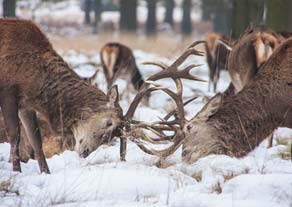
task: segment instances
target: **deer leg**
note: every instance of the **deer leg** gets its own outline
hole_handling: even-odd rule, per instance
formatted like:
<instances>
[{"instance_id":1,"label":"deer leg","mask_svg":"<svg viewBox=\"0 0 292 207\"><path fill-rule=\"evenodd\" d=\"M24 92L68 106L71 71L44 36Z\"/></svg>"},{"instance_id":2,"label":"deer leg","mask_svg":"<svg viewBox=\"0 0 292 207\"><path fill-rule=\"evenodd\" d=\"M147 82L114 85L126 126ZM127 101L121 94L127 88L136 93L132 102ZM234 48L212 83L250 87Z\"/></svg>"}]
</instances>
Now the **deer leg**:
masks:
<instances>
[{"instance_id":1,"label":"deer leg","mask_svg":"<svg viewBox=\"0 0 292 207\"><path fill-rule=\"evenodd\" d=\"M40 170L41 172L50 173L45 157L42 147L42 142L41 138L40 129L38 125L36 114L35 111L23 109L25 110L20 110L20 113L19 113L21 121L23 125L27 136L31 145L32 145L35 155L36 158L39 164Z\"/></svg>"},{"instance_id":2,"label":"deer leg","mask_svg":"<svg viewBox=\"0 0 292 207\"><path fill-rule=\"evenodd\" d=\"M127 144L127 140L123 138L120 138L120 160L122 161L126 161L125 157L126 155Z\"/></svg>"},{"instance_id":3,"label":"deer leg","mask_svg":"<svg viewBox=\"0 0 292 207\"><path fill-rule=\"evenodd\" d=\"M16 95L16 90L9 90L7 91L2 91L1 94L0 102L5 125L11 147L10 152L10 159L12 162L13 167L13 171L17 171L21 172L20 161L19 151L20 137L20 129L18 113L18 101Z\"/></svg>"},{"instance_id":4,"label":"deer leg","mask_svg":"<svg viewBox=\"0 0 292 207\"><path fill-rule=\"evenodd\" d=\"M268 137L268 144L267 148L271 148L273 145L273 139L275 131L275 129Z\"/></svg>"}]
</instances>

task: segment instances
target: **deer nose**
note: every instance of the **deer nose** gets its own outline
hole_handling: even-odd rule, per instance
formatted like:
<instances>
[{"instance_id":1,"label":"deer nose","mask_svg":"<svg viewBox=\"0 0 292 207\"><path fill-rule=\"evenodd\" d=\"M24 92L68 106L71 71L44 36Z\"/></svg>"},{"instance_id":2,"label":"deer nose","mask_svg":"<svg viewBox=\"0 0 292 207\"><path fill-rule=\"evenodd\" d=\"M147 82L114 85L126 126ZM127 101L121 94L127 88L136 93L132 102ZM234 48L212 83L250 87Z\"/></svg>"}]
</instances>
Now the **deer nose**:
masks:
<instances>
[{"instance_id":1,"label":"deer nose","mask_svg":"<svg viewBox=\"0 0 292 207\"><path fill-rule=\"evenodd\" d=\"M186 126L187 130L190 131L192 129L193 125L191 124L190 124Z\"/></svg>"},{"instance_id":2,"label":"deer nose","mask_svg":"<svg viewBox=\"0 0 292 207\"><path fill-rule=\"evenodd\" d=\"M80 157L85 158L89 155L89 149L84 150L81 154L80 152Z\"/></svg>"}]
</instances>

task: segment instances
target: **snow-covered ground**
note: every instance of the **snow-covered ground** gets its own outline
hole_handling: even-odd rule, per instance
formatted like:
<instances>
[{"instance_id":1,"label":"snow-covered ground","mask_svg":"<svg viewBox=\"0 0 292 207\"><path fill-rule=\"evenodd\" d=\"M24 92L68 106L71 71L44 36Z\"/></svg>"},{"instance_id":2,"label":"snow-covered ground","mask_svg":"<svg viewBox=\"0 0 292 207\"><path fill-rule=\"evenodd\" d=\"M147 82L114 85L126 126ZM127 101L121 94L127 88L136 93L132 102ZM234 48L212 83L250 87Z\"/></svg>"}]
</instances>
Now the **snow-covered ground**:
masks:
<instances>
[{"instance_id":1,"label":"snow-covered ground","mask_svg":"<svg viewBox=\"0 0 292 207\"><path fill-rule=\"evenodd\" d=\"M291 139L291 131L287 129L278 129L276 136L281 141L275 142L273 148L266 149L266 141L244 158L238 159L222 155L211 155L201 159L190 166L181 162L181 149L165 160L163 169L155 166L159 158L144 153L132 143L128 144L126 162L120 162L119 157L119 145L118 140L114 146L102 146L85 159L78 157L77 153L70 151L66 151L47 160L51 171L50 175L39 173L37 161L31 160L27 163L22 163L23 173L12 172L9 161L9 144L0 144L0 206L11 207L40 207L45 206L68 207L105 207L109 206L114 207L211 207L292 207L292 162L281 158L281 154L288 150L287 146L278 144ZM149 107L141 106L135 115L137 119L152 121L174 106L168 97L161 93L156 93L151 96ZM86 55L73 51L62 51L62 55L69 63L76 71L80 76L91 76L95 70L93 66L83 64L89 62L99 63L99 54ZM207 92L207 83L184 81L184 95L186 99L195 95L202 96L186 107L187 117L191 118L204 104L204 96L212 96L213 94ZM142 65L142 61L157 60L169 64L173 61L151 54L147 54L142 51L134 51L138 64L145 78L159 69L155 67ZM120 79L117 83L122 94L121 106L126 110L129 102L127 97L124 93L127 83ZM207 80L207 66L203 65L193 71L199 76ZM221 73L223 77L219 83L219 89L224 90L228 84L228 77L227 73ZM99 69L98 80L99 87L105 90L105 84L101 68ZM184 65L188 65L192 62L205 63L203 58L189 58ZM159 82L168 87L175 87L170 80L164 80ZM131 92L130 97L134 96L135 92Z\"/></svg>"}]
</instances>

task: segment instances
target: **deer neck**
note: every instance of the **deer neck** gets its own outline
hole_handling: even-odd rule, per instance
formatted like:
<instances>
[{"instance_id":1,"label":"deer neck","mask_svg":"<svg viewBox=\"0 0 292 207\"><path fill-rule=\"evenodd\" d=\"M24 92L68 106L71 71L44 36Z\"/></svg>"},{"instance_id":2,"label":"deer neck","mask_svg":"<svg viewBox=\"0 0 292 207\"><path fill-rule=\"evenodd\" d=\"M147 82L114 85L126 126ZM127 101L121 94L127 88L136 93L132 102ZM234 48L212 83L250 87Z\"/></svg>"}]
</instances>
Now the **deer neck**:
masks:
<instances>
[{"instance_id":1,"label":"deer neck","mask_svg":"<svg viewBox=\"0 0 292 207\"><path fill-rule=\"evenodd\" d=\"M283 117L284 111L280 113L274 113L275 108L280 107L275 104L276 102L271 99L272 95L263 94L261 90L257 90L257 88L250 88L250 90L246 90L234 97L227 97L223 105L212 118L213 124L220 133L220 141L225 144L227 153L228 154L238 157L245 155L256 147L259 143L273 132L273 130L280 126L283 121Z\"/></svg>"},{"instance_id":2,"label":"deer neck","mask_svg":"<svg viewBox=\"0 0 292 207\"><path fill-rule=\"evenodd\" d=\"M47 59L46 71L48 70L46 79L41 90L40 96L37 103L39 110L49 121L53 130L58 134L71 133L73 127L81 121L87 120L105 107L107 102L105 94L95 87L90 85L78 77L76 73L70 69L60 56L53 56Z\"/></svg>"}]
</instances>

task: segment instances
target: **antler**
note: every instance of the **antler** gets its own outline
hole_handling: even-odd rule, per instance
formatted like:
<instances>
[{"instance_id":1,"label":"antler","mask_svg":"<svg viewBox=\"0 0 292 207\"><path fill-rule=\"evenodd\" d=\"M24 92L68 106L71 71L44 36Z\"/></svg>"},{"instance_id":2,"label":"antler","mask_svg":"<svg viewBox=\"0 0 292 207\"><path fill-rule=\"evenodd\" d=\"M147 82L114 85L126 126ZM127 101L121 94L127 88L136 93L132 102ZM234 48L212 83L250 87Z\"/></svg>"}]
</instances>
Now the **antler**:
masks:
<instances>
[{"instance_id":1,"label":"antler","mask_svg":"<svg viewBox=\"0 0 292 207\"><path fill-rule=\"evenodd\" d=\"M194 47L201 43L205 43L203 40L195 42L179 57L169 66L162 63L154 62L147 62L143 64L150 64L158 66L163 70L149 77L142 86L132 102L124 118L128 126L125 127L126 131L123 131L123 136L128 138L137 144L140 149L149 154L156 155L160 157L166 157L175 151L182 143L184 136L182 130L185 123L184 105L185 105L196 98L193 98L185 103L182 101L183 87L181 78L198 81L205 81L189 73L194 68L200 66L192 64L179 71L178 67L191 55L203 56L203 52L196 50ZM144 96L156 90L160 90L166 93L173 99L177 106L177 109L169 113L160 121L150 124L143 122L135 121L132 119L137 107ZM151 149L147 149L141 141L141 139L154 144L160 143L164 140L170 140L175 143L170 147L160 151ZM165 78L169 78L173 79L176 85L177 91L175 92L155 82L156 81ZM158 136L158 139L150 138L143 133L141 129L145 129L149 130ZM174 131L174 134L170 136L165 136L164 131ZM174 115L174 120L168 121L169 118ZM153 88L149 86L153 84ZM138 129L139 133L136 133Z\"/></svg>"},{"instance_id":2,"label":"antler","mask_svg":"<svg viewBox=\"0 0 292 207\"><path fill-rule=\"evenodd\" d=\"M158 66L162 68L163 70L149 77L144 83L140 89L140 90L134 99L129 108L125 116L125 119L128 120L132 119L133 116L137 107L142 99L147 93L146 94L147 89L150 84L149 81L155 81L160 79L169 78L175 79L179 80L181 78L198 81L206 81L190 74L191 69L192 69L201 65L191 65L182 70L178 70L179 65L183 63L187 58L189 56L193 54L194 55L202 56L204 53L201 51L197 51L194 47L198 45L198 44L205 43L205 41L197 41L192 44L181 56L172 64L168 67L165 64L156 62L146 62L143 64L150 64ZM176 84L178 83L175 80ZM143 94L145 95L140 95Z\"/></svg>"}]
</instances>

